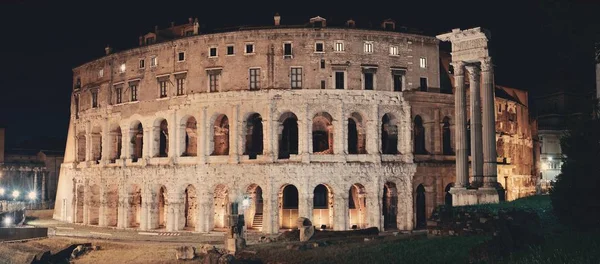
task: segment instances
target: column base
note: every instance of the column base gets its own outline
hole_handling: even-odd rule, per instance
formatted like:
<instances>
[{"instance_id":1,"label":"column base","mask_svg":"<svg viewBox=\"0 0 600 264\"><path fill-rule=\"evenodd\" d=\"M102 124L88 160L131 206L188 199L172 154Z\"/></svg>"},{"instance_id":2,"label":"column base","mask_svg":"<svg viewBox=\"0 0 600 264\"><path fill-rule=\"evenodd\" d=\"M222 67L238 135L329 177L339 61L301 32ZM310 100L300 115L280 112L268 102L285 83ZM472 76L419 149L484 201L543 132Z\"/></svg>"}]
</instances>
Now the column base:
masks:
<instances>
[{"instance_id":1,"label":"column base","mask_svg":"<svg viewBox=\"0 0 600 264\"><path fill-rule=\"evenodd\" d=\"M498 203L499 201L499 196L495 188L490 188L468 189L464 188L452 188L449 192L452 196L452 206L460 206L481 204Z\"/></svg>"}]
</instances>

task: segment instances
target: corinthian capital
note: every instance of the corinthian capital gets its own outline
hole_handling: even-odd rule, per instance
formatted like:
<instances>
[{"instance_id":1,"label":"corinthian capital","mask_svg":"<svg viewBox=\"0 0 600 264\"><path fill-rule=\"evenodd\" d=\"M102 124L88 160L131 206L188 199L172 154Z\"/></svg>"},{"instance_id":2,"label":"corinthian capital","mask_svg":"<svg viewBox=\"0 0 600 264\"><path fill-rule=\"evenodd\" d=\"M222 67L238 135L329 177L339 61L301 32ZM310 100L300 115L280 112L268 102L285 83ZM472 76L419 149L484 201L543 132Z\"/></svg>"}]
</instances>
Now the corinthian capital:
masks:
<instances>
[{"instance_id":1,"label":"corinthian capital","mask_svg":"<svg viewBox=\"0 0 600 264\"><path fill-rule=\"evenodd\" d=\"M481 60L481 70L484 71L491 71L493 66L491 57L486 57Z\"/></svg>"},{"instance_id":2,"label":"corinthian capital","mask_svg":"<svg viewBox=\"0 0 600 264\"><path fill-rule=\"evenodd\" d=\"M464 62L460 61L454 61L449 64L453 66L453 74L456 76L463 76L464 74Z\"/></svg>"},{"instance_id":3,"label":"corinthian capital","mask_svg":"<svg viewBox=\"0 0 600 264\"><path fill-rule=\"evenodd\" d=\"M469 81L472 82L478 81L480 79L478 79L480 75L480 70L478 66L474 65L468 65L464 67L466 68L466 69L469 74Z\"/></svg>"}]
</instances>

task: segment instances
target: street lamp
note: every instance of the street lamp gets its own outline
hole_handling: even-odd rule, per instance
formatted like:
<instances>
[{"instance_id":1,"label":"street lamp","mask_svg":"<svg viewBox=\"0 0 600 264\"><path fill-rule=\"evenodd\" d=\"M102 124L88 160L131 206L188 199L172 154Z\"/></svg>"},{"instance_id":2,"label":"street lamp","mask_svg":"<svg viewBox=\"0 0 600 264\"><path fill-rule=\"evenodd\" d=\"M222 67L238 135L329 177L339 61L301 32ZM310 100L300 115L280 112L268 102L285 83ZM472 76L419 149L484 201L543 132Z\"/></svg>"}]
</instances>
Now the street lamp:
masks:
<instances>
[{"instance_id":1,"label":"street lamp","mask_svg":"<svg viewBox=\"0 0 600 264\"><path fill-rule=\"evenodd\" d=\"M14 190L12 193L13 198L16 199L19 197L20 193L18 190Z\"/></svg>"},{"instance_id":2,"label":"street lamp","mask_svg":"<svg viewBox=\"0 0 600 264\"><path fill-rule=\"evenodd\" d=\"M3 221L5 226L7 227L11 225L12 225L13 221L11 217L10 216L6 216L4 219L4 221Z\"/></svg>"},{"instance_id":3,"label":"street lamp","mask_svg":"<svg viewBox=\"0 0 600 264\"><path fill-rule=\"evenodd\" d=\"M30 193L29 191L28 198L31 200L35 200L37 196L36 192L35 191L31 191Z\"/></svg>"},{"instance_id":4,"label":"street lamp","mask_svg":"<svg viewBox=\"0 0 600 264\"><path fill-rule=\"evenodd\" d=\"M4 188L0 188L0 196L3 196L5 193L5 189Z\"/></svg>"}]
</instances>

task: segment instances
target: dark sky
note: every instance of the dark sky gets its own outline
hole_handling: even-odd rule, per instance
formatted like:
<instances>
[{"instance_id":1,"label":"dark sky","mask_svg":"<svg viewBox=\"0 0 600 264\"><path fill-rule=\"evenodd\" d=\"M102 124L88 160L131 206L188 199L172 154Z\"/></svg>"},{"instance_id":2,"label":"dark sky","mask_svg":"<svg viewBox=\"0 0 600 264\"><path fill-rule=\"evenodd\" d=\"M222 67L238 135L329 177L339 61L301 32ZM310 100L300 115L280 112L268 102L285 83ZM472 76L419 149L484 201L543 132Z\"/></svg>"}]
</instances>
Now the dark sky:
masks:
<instances>
[{"instance_id":1,"label":"dark sky","mask_svg":"<svg viewBox=\"0 0 600 264\"><path fill-rule=\"evenodd\" d=\"M319 15L329 20L342 21L353 18L359 26L371 22L376 25L388 17L396 20L397 24L419 29L430 35L448 32L453 28L484 27L492 31L491 51L495 65L496 83L530 91L532 96L558 89L594 89L593 40L599 40L600 24L600 1L596 0L459 1L352 1L357 4L346 4L350 1L277 1L269 3L253 1L236 2L228 1L143 1L121 0L92 1L0 0L0 90L0 126L7 127L7 145L11 147L63 148L68 126L70 97L72 86L72 68L103 55L105 45L110 44L116 51L136 47L139 35L153 30L156 24L161 28L168 27L173 20L177 25L186 22L188 17L198 17L203 28L210 28L241 25L271 25L274 12L280 12L283 24L306 23L310 17Z\"/></svg>"}]
</instances>

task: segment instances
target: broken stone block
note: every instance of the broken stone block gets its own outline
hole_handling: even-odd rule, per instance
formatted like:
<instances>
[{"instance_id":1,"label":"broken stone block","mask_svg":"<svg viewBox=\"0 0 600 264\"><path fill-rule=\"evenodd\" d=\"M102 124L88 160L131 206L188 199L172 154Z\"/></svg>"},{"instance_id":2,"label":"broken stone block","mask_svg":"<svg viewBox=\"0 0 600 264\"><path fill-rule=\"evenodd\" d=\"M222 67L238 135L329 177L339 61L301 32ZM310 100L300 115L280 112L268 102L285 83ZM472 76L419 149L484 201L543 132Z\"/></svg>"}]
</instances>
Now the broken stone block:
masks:
<instances>
[{"instance_id":1,"label":"broken stone block","mask_svg":"<svg viewBox=\"0 0 600 264\"><path fill-rule=\"evenodd\" d=\"M214 245L208 244L204 244L199 247L198 246L197 253L200 254L207 254L208 252L216 249Z\"/></svg>"},{"instance_id":2,"label":"broken stone block","mask_svg":"<svg viewBox=\"0 0 600 264\"><path fill-rule=\"evenodd\" d=\"M304 226L300 228L300 240L301 242L305 242L307 241L314 235L315 231L314 226L310 225L312 226Z\"/></svg>"},{"instance_id":3,"label":"broken stone block","mask_svg":"<svg viewBox=\"0 0 600 264\"><path fill-rule=\"evenodd\" d=\"M179 260L190 260L194 258L195 256L195 252L194 247L190 246L182 246L176 248L176 259Z\"/></svg>"},{"instance_id":4,"label":"broken stone block","mask_svg":"<svg viewBox=\"0 0 600 264\"><path fill-rule=\"evenodd\" d=\"M313 226L312 222L307 218L303 217L299 217L297 220L297 224L298 228L309 226Z\"/></svg>"}]
</instances>

